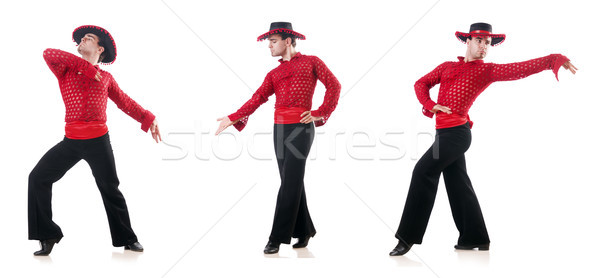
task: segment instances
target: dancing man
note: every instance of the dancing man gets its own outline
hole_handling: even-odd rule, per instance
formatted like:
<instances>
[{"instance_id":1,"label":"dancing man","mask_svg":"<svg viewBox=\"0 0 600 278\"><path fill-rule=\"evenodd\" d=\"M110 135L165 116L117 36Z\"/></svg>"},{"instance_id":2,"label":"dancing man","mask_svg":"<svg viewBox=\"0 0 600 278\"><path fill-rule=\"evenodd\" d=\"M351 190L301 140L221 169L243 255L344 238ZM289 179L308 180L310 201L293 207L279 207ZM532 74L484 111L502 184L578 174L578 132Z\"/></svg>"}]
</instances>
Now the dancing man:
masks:
<instances>
[{"instance_id":1,"label":"dancing man","mask_svg":"<svg viewBox=\"0 0 600 278\"><path fill-rule=\"evenodd\" d=\"M42 158L29 175L28 208L29 240L40 240L41 249L33 255L48 255L63 236L61 229L52 219L51 201L53 184L64 176L66 172L82 159L88 163L100 192L108 218L113 247L123 246L127 250L142 252L143 248L139 242L131 226L128 211L124 197L118 188L119 182L116 172L114 157L106 123L106 114L107 98L111 99L120 109L140 123L143 131L151 130L152 136L157 143L162 140L155 117L151 112L144 109L121 90L111 74L99 68L98 63L109 64L113 63L117 55L115 41L108 31L98 26L86 25L75 29L72 35L81 58L70 53L55 49L46 49L43 54L44 59L57 78L66 110L64 139L52 148Z\"/></svg>"},{"instance_id":2,"label":"dancing man","mask_svg":"<svg viewBox=\"0 0 600 278\"><path fill-rule=\"evenodd\" d=\"M479 204L466 170L465 153L471 144L471 131L472 123L467 112L475 100L492 82L515 80L549 69L553 70L556 77L561 66L575 74L576 69L564 55L554 54L523 62L504 64L484 63L484 59L490 46L500 45L505 39L505 34L493 34L491 25L484 23L471 24L469 33L455 32L456 37L467 45L466 57L458 57L458 61L443 63L415 83L415 89L418 100L423 106L423 113L430 118L435 115L436 125L436 134L434 142L417 163L414 169L409 190L400 224L395 236L398 240L397 246L390 252L390 256L403 255L409 251L413 244L421 244L434 203L440 175L443 175L455 224L459 232L459 238L454 248L464 250L489 250L489 238ZM440 84L437 103L431 100L429 90L437 84Z\"/></svg>"},{"instance_id":3,"label":"dancing man","mask_svg":"<svg viewBox=\"0 0 600 278\"><path fill-rule=\"evenodd\" d=\"M289 244L292 237L297 238L298 242L292 246L298 248L306 247L310 238L314 236L316 232L308 210L303 180L305 171L305 165L314 137L314 126L323 126L336 107L339 98L341 86L337 79L322 61L316 56L303 55L295 50L296 39L303 40L305 36L293 30L290 22L273 22L270 27L270 31L258 37L258 41L268 39L272 57L281 57L279 66L268 73L262 85L238 111L226 117L219 118L220 124L216 134L218 134L231 125L240 131L244 128L250 115L274 93L276 97L274 122L274 143L281 181L272 229L268 242L264 250L264 254L273 254L278 252L281 243ZM326 88L323 104L316 110L311 110L313 96L317 79L323 83Z\"/></svg>"}]
</instances>

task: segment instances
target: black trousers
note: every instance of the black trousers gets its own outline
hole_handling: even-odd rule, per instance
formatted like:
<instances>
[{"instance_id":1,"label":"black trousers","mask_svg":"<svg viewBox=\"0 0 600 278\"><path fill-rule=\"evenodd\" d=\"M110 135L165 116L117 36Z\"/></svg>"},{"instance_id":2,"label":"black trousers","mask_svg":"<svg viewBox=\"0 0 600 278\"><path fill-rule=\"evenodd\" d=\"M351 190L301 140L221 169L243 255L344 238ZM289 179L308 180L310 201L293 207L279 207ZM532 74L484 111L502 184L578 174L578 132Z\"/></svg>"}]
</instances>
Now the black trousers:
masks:
<instances>
[{"instance_id":1,"label":"black trousers","mask_svg":"<svg viewBox=\"0 0 600 278\"><path fill-rule=\"evenodd\" d=\"M269 240L275 243L284 243L289 244L292 237L296 238L313 237L316 232L308 210L303 180L305 171L305 165L315 134L315 129L313 124L306 124L299 123L295 124L274 124L274 143L281 181L275 212L272 230Z\"/></svg>"},{"instance_id":2,"label":"black trousers","mask_svg":"<svg viewBox=\"0 0 600 278\"><path fill-rule=\"evenodd\" d=\"M447 192L455 224L459 232L458 245L483 244L490 243L480 206L467 173L464 153L469 149L471 142L471 132L468 124L455 127L437 130L434 143L418 162L414 169L408 194L400 224L395 237L409 244L421 244L435 200L440 175L443 174Z\"/></svg>"},{"instance_id":3,"label":"black trousers","mask_svg":"<svg viewBox=\"0 0 600 278\"><path fill-rule=\"evenodd\" d=\"M63 237L61 229L52 219L52 212L51 203L53 183L62 178L66 172L82 159L89 164L101 195L108 218L113 246L117 247L131 244L138 241L136 236L131 227L128 211L124 197L118 188L119 181L117 176L113 152L108 133L100 137L86 140L76 140L65 138L46 153L31 172L29 177L28 194L28 210L29 240L59 239Z\"/></svg>"}]
</instances>

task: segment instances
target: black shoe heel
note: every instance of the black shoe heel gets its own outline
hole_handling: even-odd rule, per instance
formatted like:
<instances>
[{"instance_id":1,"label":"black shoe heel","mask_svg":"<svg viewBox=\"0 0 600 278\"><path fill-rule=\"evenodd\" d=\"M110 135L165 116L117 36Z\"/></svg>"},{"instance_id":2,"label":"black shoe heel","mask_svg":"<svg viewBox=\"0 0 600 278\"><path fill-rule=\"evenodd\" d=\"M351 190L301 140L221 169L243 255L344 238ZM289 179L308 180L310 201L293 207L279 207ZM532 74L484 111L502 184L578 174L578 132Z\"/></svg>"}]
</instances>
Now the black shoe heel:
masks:
<instances>
[{"instance_id":1,"label":"black shoe heel","mask_svg":"<svg viewBox=\"0 0 600 278\"><path fill-rule=\"evenodd\" d=\"M489 244L485 245L482 245L478 247L478 250L481 251L489 251Z\"/></svg>"},{"instance_id":2,"label":"black shoe heel","mask_svg":"<svg viewBox=\"0 0 600 278\"><path fill-rule=\"evenodd\" d=\"M291 247L295 248L303 248L307 247L308 243L310 239L310 237L306 237L302 238L298 238L298 242Z\"/></svg>"}]
</instances>

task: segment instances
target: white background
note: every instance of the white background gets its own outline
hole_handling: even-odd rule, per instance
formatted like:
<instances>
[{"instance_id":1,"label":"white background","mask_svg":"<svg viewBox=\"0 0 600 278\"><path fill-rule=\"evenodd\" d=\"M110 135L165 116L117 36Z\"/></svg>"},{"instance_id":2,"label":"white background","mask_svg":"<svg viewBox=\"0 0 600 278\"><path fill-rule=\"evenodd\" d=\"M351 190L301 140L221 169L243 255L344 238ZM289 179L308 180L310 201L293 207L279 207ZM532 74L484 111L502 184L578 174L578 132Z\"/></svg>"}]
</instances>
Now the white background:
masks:
<instances>
[{"instance_id":1,"label":"white background","mask_svg":"<svg viewBox=\"0 0 600 278\"><path fill-rule=\"evenodd\" d=\"M599 233L597 117L599 63L597 10L587 1L191 1L169 0L157 1L3 1L0 5L0 66L1 118L0 271L1 277L128 277L199 277L264 276L268 277L383 276L425 277L598 276ZM403 257L390 258L387 254L396 244L394 233L399 222L414 163L432 142L434 121L422 115L412 87L416 80L442 62L464 55L466 47L454 37L455 30L468 31L469 24L480 21L492 23L495 32L508 34L505 43L490 50L486 62L509 63L562 52L581 70L574 76L561 68L558 83L549 70L520 81L494 83L479 98L469 113L474 121L473 142L467 156L469 172L481 204L492 242L490 252L458 252L453 249L457 236L442 181L424 243ZM73 29L86 23L106 27L116 40L119 53L115 64L102 67L113 74L124 91L158 117L164 140L172 146L154 143L138 124L110 103L108 124L123 192L127 200L134 230L147 251L140 255L112 247L104 209L88 165L82 161L54 186L54 218L66 235L48 258L32 257L38 242L27 240L27 177L39 158L63 137L64 109L55 77L42 59L42 51L49 47L77 52L70 35ZM256 37L267 31L271 21L288 21L308 39L297 43L299 52L320 56L342 83L342 98L328 123L319 129L307 168L305 181L309 206L318 232L307 249L293 250L285 244L278 255L266 256L261 253L270 230L279 181L270 134L274 100L270 100L252 116L246 130L213 137L217 117L233 113L261 83L266 73L279 63L269 55L266 42L256 43ZM312 107L321 105L324 88L319 84Z\"/></svg>"}]
</instances>

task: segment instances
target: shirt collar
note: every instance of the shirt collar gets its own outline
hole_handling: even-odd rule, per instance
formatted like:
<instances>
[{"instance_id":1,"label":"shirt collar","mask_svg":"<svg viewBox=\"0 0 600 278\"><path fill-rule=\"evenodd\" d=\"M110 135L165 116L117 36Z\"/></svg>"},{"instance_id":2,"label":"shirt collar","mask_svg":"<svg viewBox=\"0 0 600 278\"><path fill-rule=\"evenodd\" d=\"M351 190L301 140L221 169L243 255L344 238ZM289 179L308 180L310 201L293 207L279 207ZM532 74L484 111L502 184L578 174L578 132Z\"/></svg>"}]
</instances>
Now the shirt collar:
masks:
<instances>
[{"instance_id":1,"label":"shirt collar","mask_svg":"<svg viewBox=\"0 0 600 278\"><path fill-rule=\"evenodd\" d=\"M290 60L291 61L297 58L299 58L303 56L305 56L300 53L301 52L297 52ZM287 62L282 59L284 58L282 58L278 60L281 63Z\"/></svg>"},{"instance_id":2,"label":"shirt collar","mask_svg":"<svg viewBox=\"0 0 600 278\"><path fill-rule=\"evenodd\" d=\"M479 59L481 60L476 60L468 62L469 63L482 64L484 63L483 59ZM456 57L458 58L458 60L464 63L465 63L464 59L466 58L461 56L460 56Z\"/></svg>"}]
</instances>

